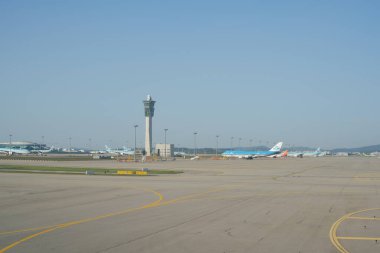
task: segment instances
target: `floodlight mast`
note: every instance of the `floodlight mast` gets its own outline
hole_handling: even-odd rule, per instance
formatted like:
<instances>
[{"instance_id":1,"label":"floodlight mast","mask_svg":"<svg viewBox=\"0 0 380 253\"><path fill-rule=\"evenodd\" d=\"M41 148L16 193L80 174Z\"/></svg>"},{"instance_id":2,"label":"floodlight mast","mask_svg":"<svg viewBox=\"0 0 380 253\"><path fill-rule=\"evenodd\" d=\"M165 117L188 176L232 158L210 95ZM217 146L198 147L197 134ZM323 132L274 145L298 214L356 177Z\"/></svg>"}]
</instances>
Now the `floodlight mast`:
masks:
<instances>
[{"instance_id":1,"label":"floodlight mast","mask_svg":"<svg viewBox=\"0 0 380 253\"><path fill-rule=\"evenodd\" d=\"M134 125L134 160L136 163L136 129L138 126L139 125Z\"/></svg>"},{"instance_id":2,"label":"floodlight mast","mask_svg":"<svg viewBox=\"0 0 380 253\"><path fill-rule=\"evenodd\" d=\"M167 160L167 152L166 141L166 137L168 129L164 129L165 134L164 141L165 156L165 160Z\"/></svg>"},{"instance_id":3,"label":"floodlight mast","mask_svg":"<svg viewBox=\"0 0 380 253\"><path fill-rule=\"evenodd\" d=\"M197 142L196 137L198 133L196 132L192 133L194 134L194 156L198 155L197 154Z\"/></svg>"}]
</instances>

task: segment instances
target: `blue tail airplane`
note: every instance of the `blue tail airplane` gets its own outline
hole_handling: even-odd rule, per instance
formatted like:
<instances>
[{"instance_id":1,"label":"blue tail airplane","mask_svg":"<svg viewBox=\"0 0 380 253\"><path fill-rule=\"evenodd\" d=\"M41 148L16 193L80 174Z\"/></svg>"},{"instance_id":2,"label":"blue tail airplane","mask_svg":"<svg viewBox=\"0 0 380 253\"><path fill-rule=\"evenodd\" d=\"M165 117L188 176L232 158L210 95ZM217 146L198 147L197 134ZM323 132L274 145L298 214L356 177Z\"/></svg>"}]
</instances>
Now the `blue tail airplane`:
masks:
<instances>
[{"instance_id":1,"label":"blue tail airplane","mask_svg":"<svg viewBox=\"0 0 380 253\"><path fill-rule=\"evenodd\" d=\"M222 156L227 157L231 157L244 158L248 159L260 157L266 157L275 155L280 153L282 148L283 142L278 142L274 147L267 151L254 151L234 150L228 150L223 153L222 152Z\"/></svg>"}]
</instances>

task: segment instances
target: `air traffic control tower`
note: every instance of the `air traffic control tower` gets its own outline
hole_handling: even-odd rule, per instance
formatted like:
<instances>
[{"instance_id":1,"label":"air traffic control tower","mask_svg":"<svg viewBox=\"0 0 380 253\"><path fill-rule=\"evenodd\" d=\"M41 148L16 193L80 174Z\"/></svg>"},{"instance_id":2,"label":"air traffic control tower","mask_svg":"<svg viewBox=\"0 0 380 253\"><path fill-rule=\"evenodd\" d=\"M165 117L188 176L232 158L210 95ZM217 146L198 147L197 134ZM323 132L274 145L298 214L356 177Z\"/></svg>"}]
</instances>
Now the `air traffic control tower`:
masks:
<instances>
[{"instance_id":1,"label":"air traffic control tower","mask_svg":"<svg viewBox=\"0 0 380 253\"><path fill-rule=\"evenodd\" d=\"M148 95L146 100L143 101L144 105L146 121L146 127L145 142L145 146L146 156L151 156L152 146L152 118L154 115L154 106L156 101L153 101L151 96L149 95Z\"/></svg>"}]
</instances>

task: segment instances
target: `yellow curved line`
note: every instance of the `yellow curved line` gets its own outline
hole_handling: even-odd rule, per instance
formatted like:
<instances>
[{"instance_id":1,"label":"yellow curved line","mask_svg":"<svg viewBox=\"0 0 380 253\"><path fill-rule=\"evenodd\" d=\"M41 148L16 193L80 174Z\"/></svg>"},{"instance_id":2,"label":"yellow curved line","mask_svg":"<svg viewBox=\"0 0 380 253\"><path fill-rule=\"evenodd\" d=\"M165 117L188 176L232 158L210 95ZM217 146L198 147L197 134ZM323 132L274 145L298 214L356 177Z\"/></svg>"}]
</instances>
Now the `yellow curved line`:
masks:
<instances>
[{"instance_id":1,"label":"yellow curved line","mask_svg":"<svg viewBox=\"0 0 380 253\"><path fill-rule=\"evenodd\" d=\"M0 232L0 236L2 235L6 235L18 233L35 231L52 228L55 227L62 225L63 224L57 224L53 225L49 225L40 227L30 228L21 229L17 230ZM147 205L156 205L162 201L163 200L163 196L160 193L153 190L144 188L145 189L138 188L134 188L137 189L142 190L146 192L151 192L158 196L160 198L157 200ZM120 213L123 212L122 210ZM62 223L65 224L67 223Z\"/></svg>"},{"instance_id":2,"label":"yellow curved line","mask_svg":"<svg viewBox=\"0 0 380 253\"><path fill-rule=\"evenodd\" d=\"M5 252L21 243L29 240L40 235L56 230L59 227L55 227L48 229L35 234L29 236L22 239L11 244L0 250L1 253Z\"/></svg>"},{"instance_id":3,"label":"yellow curved line","mask_svg":"<svg viewBox=\"0 0 380 253\"><path fill-rule=\"evenodd\" d=\"M350 253L342 246L337 238L336 233L337 229L343 220L345 220L347 214L336 221L332 226L329 233L330 239L330 240L335 247L342 253Z\"/></svg>"},{"instance_id":4,"label":"yellow curved line","mask_svg":"<svg viewBox=\"0 0 380 253\"><path fill-rule=\"evenodd\" d=\"M53 227L55 226L44 226L42 227L29 228L23 229L10 231L0 232L0 236L3 235L13 234L18 233L26 232L35 231L41 230Z\"/></svg>"},{"instance_id":5,"label":"yellow curved line","mask_svg":"<svg viewBox=\"0 0 380 253\"><path fill-rule=\"evenodd\" d=\"M371 209L366 209L350 213L343 216L334 223L331 228L329 234L330 240L335 247L342 253L349 253L342 245L339 241L339 239L342 239L342 237L337 237L337 230L340 225L344 220L348 219L353 215L364 212L375 210L380 210L380 208L369 208Z\"/></svg>"},{"instance_id":6,"label":"yellow curved line","mask_svg":"<svg viewBox=\"0 0 380 253\"><path fill-rule=\"evenodd\" d=\"M155 195L159 197L159 199L149 204L140 207L132 208L118 212L111 213L90 218L74 221L60 224L51 226L49 227L44 227L20 230L5 232L3 234L7 233L9 234L13 232L14 233L18 231L30 231L37 230L45 228L47 228L47 229L23 238L9 245L4 248L0 249L0 253L3 253L16 246L23 242L30 240L36 237L53 231L60 228L64 228L75 225L106 218L110 217L129 213L135 211L153 207L159 205L160 203L164 198L162 194L156 191L148 189L142 189L145 191L151 192L155 194Z\"/></svg>"},{"instance_id":7,"label":"yellow curved line","mask_svg":"<svg viewBox=\"0 0 380 253\"><path fill-rule=\"evenodd\" d=\"M55 230L72 226L88 222L102 219L110 217L129 213L134 211L161 206L172 204L181 201L190 199L199 196L210 193L218 192L224 189L216 189L200 193L193 194L181 197L163 202L164 198L162 194L158 192L153 190L145 189L145 191L152 192L159 197L159 199L149 204L140 207L132 208L123 211L111 213L94 217L66 223L59 224L51 227L47 229L31 235L21 239L9 245L4 248L0 249L0 253L3 253L26 241L30 240L38 236L51 232Z\"/></svg>"}]
</instances>

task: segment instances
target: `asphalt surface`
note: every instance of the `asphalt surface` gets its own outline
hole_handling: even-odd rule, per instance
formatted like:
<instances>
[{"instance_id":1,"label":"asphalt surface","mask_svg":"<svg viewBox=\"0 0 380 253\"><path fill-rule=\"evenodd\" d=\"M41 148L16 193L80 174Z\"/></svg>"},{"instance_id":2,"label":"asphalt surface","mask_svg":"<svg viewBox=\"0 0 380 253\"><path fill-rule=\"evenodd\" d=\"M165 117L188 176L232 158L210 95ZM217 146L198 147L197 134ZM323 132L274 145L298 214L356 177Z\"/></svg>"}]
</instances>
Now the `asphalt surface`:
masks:
<instances>
[{"instance_id":1,"label":"asphalt surface","mask_svg":"<svg viewBox=\"0 0 380 253\"><path fill-rule=\"evenodd\" d=\"M167 253L190 252L332 252L380 252L380 158L330 158L326 158L239 160L174 161L140 164L109 161L61 162L0 161L0 164L22 164L56 166L128 168L175 169L184 171L184 174L137 177L133 176L100 176L0 173L0 252L163 252Z\"/></svg>"}]
</instances>

